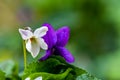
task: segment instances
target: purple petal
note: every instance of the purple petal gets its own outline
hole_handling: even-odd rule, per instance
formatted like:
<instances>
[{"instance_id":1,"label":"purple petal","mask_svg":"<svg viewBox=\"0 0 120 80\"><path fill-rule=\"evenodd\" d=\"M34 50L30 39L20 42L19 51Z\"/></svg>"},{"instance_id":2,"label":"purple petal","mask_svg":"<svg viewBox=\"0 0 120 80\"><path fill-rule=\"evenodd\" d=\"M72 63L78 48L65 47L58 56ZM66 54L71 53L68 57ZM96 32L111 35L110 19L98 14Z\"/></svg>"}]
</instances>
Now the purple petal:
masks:
<instances>
[{"instance_id":1,"label":"purple petal","mask_svg":"<svg viewBox=\"0 0 120 80\"><path fill-rule=\"evenodd\" d=\"M53 47L56 43L57 41L57 37L55 32L53 28L50 24L46 23L41 26L44 26L48 27L48 29L47 34L43 37L45 41L48 45L48 47L49 49Z\"/></svg>"},{"instance_id":2,"label":"purple petal","mask_svg":"<svg viewBox=\"0 0 120 80\"><path fill-rule=\"evenodd\" d=\"M42 58L39 59L41 60L45 60L52 54L51 50L47 50L45 54Z\"/></svg>"},{"instance_id":3,"label":"purple petal","mask_svg":"<svg viewBox=\"0 0 120 80\"><path fill-rule=\"evenodd\" d=\"M73 56L66 48L62 47L57 47L57 49L59 53L60 56L61 54L62 58L63 56L65 60L70 63L74 62L74 60L75 60Z\"/></svg>"},{"instance_id":4,"label":"purple petal","mask_svg":"<svg viewBox=\"0 0 120 80\"><path fill-rule=\"evenodd\" d=\"M67 44L69 37L70 30L69 27L63 27L59 29L56 31L57 38L57 42L56 45L59 46L63 47Z\"/></svg>"}]
</instances>

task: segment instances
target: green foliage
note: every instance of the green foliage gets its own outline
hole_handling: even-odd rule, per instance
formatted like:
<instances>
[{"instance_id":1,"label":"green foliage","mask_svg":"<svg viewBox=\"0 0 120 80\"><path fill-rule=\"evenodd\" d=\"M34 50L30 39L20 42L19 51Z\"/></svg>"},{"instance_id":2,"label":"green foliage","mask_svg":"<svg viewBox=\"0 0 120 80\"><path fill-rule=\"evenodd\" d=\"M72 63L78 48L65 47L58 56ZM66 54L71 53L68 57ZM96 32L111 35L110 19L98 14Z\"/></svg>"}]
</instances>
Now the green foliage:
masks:
<instances>
[{"instance_id":1,"label":"green foliage","mask_svg":"<svg viewBox=\"0 0 120 80\"><path fill-rule=\"evenodd\" d=\"M99 79L98 79L95 77L89 74L83 74L80 76L78 76L76 80L101 80Z\"/></svg>"},{"instance_id":2,"label":"green foliage","mask_svg":"<svg viewBox=\"0 0 120 80\"><path fill-rule=\"evenodd\" d=\"M44 72L34 73L28 76L32 79L30 80L34 80L36 77L43 76L41 77L45 80L64 80L65 78L72 69L70 68L68 69L64 72L60 74L53 74Z\"/></svg>"},{"instance_id":3,"label":"green foliage","mask_svg":"<svg viewBox=\"0 0 120 80\"><path fill-rule=\"evenodd\" d=\"M20 80L20 77L18 75L18 67L16 63L15 65L15 62L11 60L7 61L5 61L0 64L0 69L6 73L3 75L1 75L2 77L5 76L6 79L13 80L17 80L15 79ZM4 80L5 79L0 79L0 80ZM1 71L0 73L1 74ZM1 77L0 76L0 78L1 78Z\"/></svg>"},{"instance_id":4,"label":"green foliage","mask_svg":"<svg viewBox=\"0 0 120 80\"><path fill-rule=\"evenodd\" d=\"M66 62L62 57L58 56L51 56L51 57L44 61L36 62L34 62L28 65L26 71L25 69L24 74L22 78L23 80L28 77L32 78L30 79L33 80L38 77L40 76L44 79L42 80L79 80L80 77L80 79L81 80L85 80L83 79L81 79L81 75L82 76L84 76L84 75L81 74L86 74L85 76L87 76L84 78L90 80L96 80L98 79L94 79L92 76L88 75L87 74L88 73L84 70L79 68L67 63Z\"/></svg>"},{"instance_id":5,"label":"green foliage","mask_svg":"<svg viewBox=\"0 0 120 80\"><path fill-rule=\"evenodd\" d=\"M5 80L5 73L4 72L0 70L0 80Z\"/></svg>"},{"instance_id":6,"label":"green foliage","mask_svg":"<svg viewBox=\"0 0 120 80\"><path fill-rule=\"evenodd\" d=\"M38 77L42 77L43 80L98 80L98 79L90 75L84 70L80 68L79 68L67 63L61 56L51 56L51 57L44 61L39 61L30 63L24 71L22 78L22 80L24 80L29 77L30 77L30 80L33 80ZM0 80L21 80L21 79L18 75L18 68L17 64L16 64L12 61L8 60L10 61L6 61L0 64Z\"/></svg>"}]
</instances>

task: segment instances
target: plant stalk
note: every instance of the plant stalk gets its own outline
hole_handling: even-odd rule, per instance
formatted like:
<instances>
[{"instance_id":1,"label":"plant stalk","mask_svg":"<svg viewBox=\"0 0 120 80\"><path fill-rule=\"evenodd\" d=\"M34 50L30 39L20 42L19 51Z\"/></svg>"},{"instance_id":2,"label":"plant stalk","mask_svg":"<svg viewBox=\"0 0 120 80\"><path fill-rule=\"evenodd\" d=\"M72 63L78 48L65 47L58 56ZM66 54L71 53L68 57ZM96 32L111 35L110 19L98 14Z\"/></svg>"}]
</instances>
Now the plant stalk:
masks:
<instances>
[{"instance_id":1,"label":"plant stalk","mask_svg":"<svg viewBox=\"0 0 120 80\"><path fill-rule=\"evenodd\" d=\"M25 41L24 39L23 41L23 47L24 59L24 71L26 69L27 65L27 61L26 54Z\"/></svg>"}]
</instances>

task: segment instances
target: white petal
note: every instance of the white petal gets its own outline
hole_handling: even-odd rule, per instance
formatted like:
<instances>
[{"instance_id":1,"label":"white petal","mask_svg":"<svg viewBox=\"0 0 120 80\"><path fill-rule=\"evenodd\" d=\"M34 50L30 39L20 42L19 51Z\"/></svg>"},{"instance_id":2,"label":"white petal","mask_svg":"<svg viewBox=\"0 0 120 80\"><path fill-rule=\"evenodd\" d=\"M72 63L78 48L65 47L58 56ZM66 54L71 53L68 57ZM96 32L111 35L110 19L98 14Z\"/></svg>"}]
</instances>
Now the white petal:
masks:
<instances>
[{"instance_id":1,"label":"white petal","mask_svg":"<svg viewBox=\"0 0 120 80\"><path fill-rule=\"evenodd\" d=\"M34 59L39 53L40 49L39 43L36 42L38 41L32 41L29 39L26 44L26 49L27 47L28 52L30 52Z\"/></svg>"},{"instance_id":2,"label":"white petal","mask_svg":"<svg viewBox=\"0 0 120 80\"><path fill-rule=\"evenodd\" d=\"M32 37L33 35L33 33L31 31L22 29L19 29L19 32L24 40L26 40Z\"/></svg>"},{"instance_id":3,"label":"white petal","mask_svg":"<svg viewBox=\"0 0 120 80\"><path fill-rule=\"evenodd\" d=\"M30 80L30 77L28 77L24 80Z\"/></svg>"},{"instance_id":4,"label":"white petal","mask_svg":"<svg viewBox=\"0 0 120 80\"><path fill-rule=\"evenodd\" d=\"M38 77L33 80L42 80L42 77Z\"/></svg>"},{"instance_id":5,"label":"white petal","mask_svg":"<svg viewBox=\"0 0 120 80\"><path fill-rule=\"evenodd\" d=\"M42 49L47 50L48 48L48 46L44 40L45 39L39 38L37 39L39 44Z\"/></svg>"},{"instance_id":6,"label":"white petal","mask_svg":"<svg viewBox=\"0 0 120 80\"><path fill-rule=\"evenodd\" d=\"M36 38L41 37L43 37L46 33L48 30L48 28L46 27L41 27L37 29L36 29L34 33L34 35Z\"/></svg>"}]
</instances>

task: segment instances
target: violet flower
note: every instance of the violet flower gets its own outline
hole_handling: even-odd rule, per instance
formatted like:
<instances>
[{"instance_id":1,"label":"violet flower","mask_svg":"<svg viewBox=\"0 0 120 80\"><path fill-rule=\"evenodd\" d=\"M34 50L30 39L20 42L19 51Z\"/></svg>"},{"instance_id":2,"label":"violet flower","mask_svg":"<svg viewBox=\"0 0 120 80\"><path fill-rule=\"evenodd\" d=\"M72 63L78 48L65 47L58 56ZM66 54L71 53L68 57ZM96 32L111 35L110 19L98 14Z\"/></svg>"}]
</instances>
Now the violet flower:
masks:
<instances>
[{"instance_id":1,"label":"violet flower","mask_svg":"<svg viewBox=\"0 0 120 80\"><path fill-rule=\"evenodd\" d=\"M30 52L33 57L33 58L37 57L37 56L39 53L41 47L43 49L46 50L48 49L48 45L47 45L42 37L45 35L46 35L46 34L48 30L48 28L44 26L44 27L37 28L34 32L34 33L30 31L32 29L29 27L28 26L29 30L19 29L19 34L20 32L22 39L23 37L23 41L24 39L26 43L26 48L28 51L29 52Z\"/></svg>"},{"instance_id":2,"label":"violet flower","mask_svg":"<svg viewBox=\"0 0 120 80\"><path fill-rule=\"evenodd\" d=\"M47 49L46 54L39 60L44 60L48 58L49 56L54 55L59 55L63 57L66 61L70 63L74 62L74 57L72 55L65 47L67 43L69 38L69 34L70 32L69 27L65 26L55 31L51 25L47 23L46 23L42 25L48 27L48 31L46 35L43 37L48 46L48 51Z\"/></svg>"}]
</instances>

